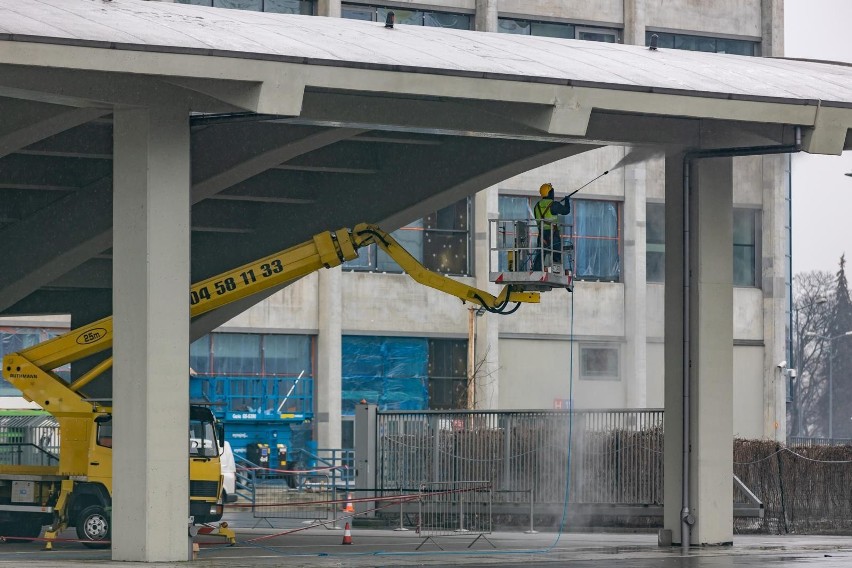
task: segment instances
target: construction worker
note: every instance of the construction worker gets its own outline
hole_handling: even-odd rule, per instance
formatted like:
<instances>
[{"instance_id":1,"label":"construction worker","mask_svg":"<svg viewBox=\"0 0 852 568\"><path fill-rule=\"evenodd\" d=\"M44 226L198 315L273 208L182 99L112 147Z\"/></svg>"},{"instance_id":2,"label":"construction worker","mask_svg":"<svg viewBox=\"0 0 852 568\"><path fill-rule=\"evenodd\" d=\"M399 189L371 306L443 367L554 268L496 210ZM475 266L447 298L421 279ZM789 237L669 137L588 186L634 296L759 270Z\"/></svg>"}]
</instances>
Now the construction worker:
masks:
<instances>
[{"instance_id":1,"label":"construction worker","mask_svg":"<svg viewBox=\"0 0 852 568\"><path fill-rule=\"evenodd\" d=\"M535 204L533 211L539 232L538 250L533 263L533 271L542 271L542 255L546 255L544 260L546 265L550 254L553 253L553 264L561 268L562 257L561 252L561 237L558 224L558 215L566 215L570 213L570 203L567 196L558 201L554 200L554 189L552 184L548 182L541 185L540 190L541 199Z\"/></svg>"}]
</instances>

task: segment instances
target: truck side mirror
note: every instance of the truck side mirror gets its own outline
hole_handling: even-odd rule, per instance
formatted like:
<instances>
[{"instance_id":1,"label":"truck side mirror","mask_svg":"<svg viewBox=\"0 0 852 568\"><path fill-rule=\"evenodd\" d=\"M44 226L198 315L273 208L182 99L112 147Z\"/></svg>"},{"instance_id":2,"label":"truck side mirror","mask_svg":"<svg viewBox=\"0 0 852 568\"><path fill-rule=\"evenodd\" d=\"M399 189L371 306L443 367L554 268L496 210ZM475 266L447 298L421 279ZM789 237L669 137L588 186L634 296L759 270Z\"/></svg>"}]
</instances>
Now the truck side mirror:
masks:
<instances>
[{"instance_id":1,"label":"truck side mirror","mask_svg":"<svg viewBox=\"0 0 852 568\"><path fill-rule=\"evenodd\" d=\"M216 424L216 433L219 447L224 449L225 437L225 429L223 423L220 422Z\"/></svg>"}]
</instances>

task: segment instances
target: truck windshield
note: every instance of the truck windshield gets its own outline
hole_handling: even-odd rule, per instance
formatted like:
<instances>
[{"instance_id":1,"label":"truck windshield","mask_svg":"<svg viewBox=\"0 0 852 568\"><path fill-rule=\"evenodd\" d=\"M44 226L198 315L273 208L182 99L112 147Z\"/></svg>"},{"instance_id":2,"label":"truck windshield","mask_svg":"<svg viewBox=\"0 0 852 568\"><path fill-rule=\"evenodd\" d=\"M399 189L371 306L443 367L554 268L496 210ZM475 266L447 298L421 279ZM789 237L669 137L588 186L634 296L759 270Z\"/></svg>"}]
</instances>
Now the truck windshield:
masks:
<instances>
[{"instance_id":1,"label":"truck windshield","mask_svg":"<svg viewBox=\"0 0 852 568\"><path fill-rule=\"evenodd\" d=\"M195 457L205 457L212 458L218 456L218 450L215 435L215 430L212 422L199 420L190 420L190 456Z\"/></svg>"}]
</instances>

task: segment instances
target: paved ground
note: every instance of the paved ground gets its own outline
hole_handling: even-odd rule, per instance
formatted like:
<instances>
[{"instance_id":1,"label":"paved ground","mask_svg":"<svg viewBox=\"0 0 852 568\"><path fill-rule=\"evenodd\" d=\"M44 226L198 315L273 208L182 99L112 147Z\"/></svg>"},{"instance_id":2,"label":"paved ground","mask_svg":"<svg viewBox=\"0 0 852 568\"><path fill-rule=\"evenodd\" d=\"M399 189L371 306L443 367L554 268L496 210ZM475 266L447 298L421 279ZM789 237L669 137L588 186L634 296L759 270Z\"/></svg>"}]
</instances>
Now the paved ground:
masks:
<instances>
[{"instance_id":1,"label":"paved ground","mask_svg":"<svg viewBox=\"0 0 852 568\"><path fill-rule=\"evenodd\" d=\"M252 528L258 521L245 514L229 516L237 532L238 545L228 547L208 537L203 538L197 560L193 565L214 568L219 567L242 568L286 565L293 568L304 566L334 567L401 566L465 566L469 567L518 566L549 564L579 568L595 566L616 566L630 568L743 568L747 567L776 568L784 566L823 566L828 568L852 565L852 537L750 536L736 537L733 547L716 547L692 550L685 554L678 548L658 548L655 534L569 534L542 533L530 535L519 532L499 532L488 536L489 542L481 539L468 549L476 536L465 535L439 538L426 542L414 532L355 528L352 533L353 546L342 546L342 531L316 527L306 529L300 521L276 521ZM55 550L46 552L39 543L0 544L0 566L51 568L79 565L90 565L124 567L134 563L111 563L109 551L89 550L72 541L55 544ZM62 536L73 538L73 531Z\"/></svg>"}]
</instances>

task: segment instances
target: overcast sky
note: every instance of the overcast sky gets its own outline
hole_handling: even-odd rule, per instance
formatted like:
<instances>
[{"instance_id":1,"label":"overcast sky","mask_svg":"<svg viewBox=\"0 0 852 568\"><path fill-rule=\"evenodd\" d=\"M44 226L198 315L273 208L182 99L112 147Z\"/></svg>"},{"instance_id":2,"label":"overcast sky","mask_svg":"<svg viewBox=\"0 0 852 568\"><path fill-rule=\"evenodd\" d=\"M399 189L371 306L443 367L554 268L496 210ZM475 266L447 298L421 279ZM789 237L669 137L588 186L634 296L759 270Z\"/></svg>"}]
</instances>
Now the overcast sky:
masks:
<instances>
[{"instance_id":1,"label":"overcast sky","mask_svg":"<svg viewBox=\"0 0 852 568\"><path fill-rule=\"evenodd\" d=\"M843 173L852 172L852 152L846 152L841 156L821 156L802 154L794 155L792 172L793 226L792 256L794 273L813 270L837 271L840 256L845 252L849 263L846 267L852 266L852 177L846 177ZM785 56L852 62L852 0L785 0Z\"/></svg>"}]
</instances>

